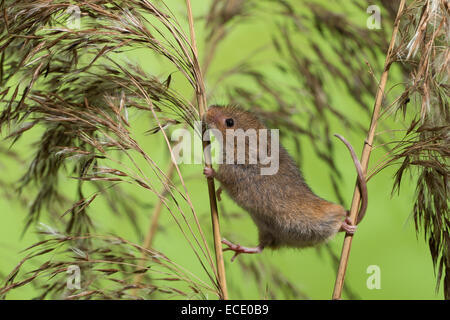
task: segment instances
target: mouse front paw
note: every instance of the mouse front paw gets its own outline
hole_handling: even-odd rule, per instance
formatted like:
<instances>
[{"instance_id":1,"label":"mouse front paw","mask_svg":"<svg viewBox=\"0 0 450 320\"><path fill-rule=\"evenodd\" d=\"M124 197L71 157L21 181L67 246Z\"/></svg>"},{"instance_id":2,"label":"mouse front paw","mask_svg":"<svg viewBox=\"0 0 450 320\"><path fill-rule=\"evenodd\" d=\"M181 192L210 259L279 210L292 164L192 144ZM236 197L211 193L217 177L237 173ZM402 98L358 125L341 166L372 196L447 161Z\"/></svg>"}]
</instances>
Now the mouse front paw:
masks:
<instances>
[{"instance_id":1,"label":"mouse front paw","mask_svg":"<svg viewBox=\"0 0 450 320\"><path fill-rule=\"evenodd\" d=\"M208 178L214 178L215 174L215 173L214 169L209 167L205 167L203 171L203 174Z\"/></svg>"}]
</instances>

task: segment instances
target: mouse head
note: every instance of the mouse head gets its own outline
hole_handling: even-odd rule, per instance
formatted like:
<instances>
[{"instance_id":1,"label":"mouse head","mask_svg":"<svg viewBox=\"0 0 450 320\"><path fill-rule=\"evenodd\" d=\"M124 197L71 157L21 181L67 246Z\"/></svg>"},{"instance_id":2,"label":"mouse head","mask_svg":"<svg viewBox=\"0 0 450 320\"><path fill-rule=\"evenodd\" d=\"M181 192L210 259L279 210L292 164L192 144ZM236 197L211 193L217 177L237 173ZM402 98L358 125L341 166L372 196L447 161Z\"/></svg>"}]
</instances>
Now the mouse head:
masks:
<instances>
[{"instance_id":1,"label":"mouse head","mask_svg":"<svg viewBox=\"0 0 450 320\"><path fill-rule=\"evenodd\" d=\"M265 127L255 115L238 107L234 106L222 106L212 105L208 110L205 115L204 119L209 128L217 129L225 135L227 129L235 129L233 130L241 129L245 131L249 129L265 129Z\"/></svg>"},{"instance_id":2,"label":"mouse head","mask_svg":"<svg viewBox=\"0 0 450 320\"><path fill-rule=\"evenodd\" d=\"M220 132L220 138L218 132L213 132L221 145L222 155L221 163L232 164L243 164L256 165L261 168L261 174L274 174L278 171L279 155L279 150L278 131L275 135L276 142L274 144L272 130L268 130L255 114L237 107L229 106L211 106L205 114L204 119L209 129L214 129Z\"/></svg>"}]
</instances>

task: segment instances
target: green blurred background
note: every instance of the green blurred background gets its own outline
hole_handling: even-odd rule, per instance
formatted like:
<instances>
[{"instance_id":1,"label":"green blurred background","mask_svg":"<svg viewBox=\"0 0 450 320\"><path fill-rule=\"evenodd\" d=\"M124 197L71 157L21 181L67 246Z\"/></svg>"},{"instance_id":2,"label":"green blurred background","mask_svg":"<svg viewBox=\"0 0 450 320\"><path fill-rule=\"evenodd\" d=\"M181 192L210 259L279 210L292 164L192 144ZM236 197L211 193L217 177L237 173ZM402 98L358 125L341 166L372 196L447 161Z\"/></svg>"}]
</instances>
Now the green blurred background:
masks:
<instances>
[{"instance_id":1,"label":"green blurred background","mask_svg":"<svg viewBox=\"0 0 450 320\"><path fill-rule=\"evenodd\" d=\"M415 188L414 177L406 177L399 195L391 195L394 168L388 168L371 180L368 186L370 195L368 212L354 239L347 272L346 282L360 299L441 299L442 295L435 292L435 278L428 248L421 235L416 235L412 213ZM260 257L240 255L238 260L261 259L262 263L275 265L284 277L312 299L331 299L336 272L329 255L323 250L311 248L302 250L286 249L275 251L265 250ZM257 50L270 44L273 25L260 17L251 17L231 31L220 46L207 77L207 87L224 72L247 56L251 63L266 63L276 58L273 49ZM0 279L6 276L24 256L20 251L40 239L36 234L36 225L32 227L21 237L28 211L13 199L0 198ZM164 209L161 219L161 226L153 246L203 278L202 271L169 215ZM226 213L239 213L243 216L237 220L231 216L222 217L221 229L224 237L244 245L254 245L257 241L257 230L249 217L224 194L219 207L226 208ZM168 167L169 159L162 136L144 134L152 125L150 115L141 111L132 111L129 116L134 136L141 145L163 169ZM124 216L114 216L109 212L103 200L99 199L91 205L90 215L99 234L113 233L136 243L143 243ZM206 183L202 175L202 165L183 165L182 169L193 201L209 243L212 248ZM302 170L306 180L314 191L323 198L336 201L327 172L328 168L309 151L309 142L305 140L303 147ZM225 265L231 298L256 299L266 298L253 279L240 268L238 262L230 263L231 253L225 251ZM350 203L355 181L355 170L345 147L335 140L335 157L343 177L340 187L346 199L346 208ZM351 118L359 119L368 127L370 119L348 96L347 92L330 78L329 87L335 99L331 104L345 111ZM138 223L144 233L149 224L156 197L147 190L132 186L128 189L149 205L147 210L137 209ZM151 57L143 50L126 53L127 59L140 63L144 68L162 76L174 71L165 69L167 65ZM13 147L28 163L33 157L33 143L39 140L42 130L36 129L17 142ZM0 171L7 181L17 181L25 169L24 164L9 159L1 161ZM364 134L351 134L337 121L333 121L332 132L342 133L353 145L360 155ZM203 23L201 19L207 9L207 1L194 1L193 7L196 18L197 38L202 39ZM372 265L380 266L381 273L381 289L368 289L366 282L369 276L366 269ZM30 284L13 291L8 295L8 299L28 299L36 296L36 290ZM168 5L186 27L183 1L167 1ZM66 186L65 195L75 198L75 187L68 174L59 176L61 185ZM208 103L227 103L226 96L220 87L212 94ZM330 242L331 249L339 256L343 240L343 233ZM177 89L189 97L191 93L175 73L173 82ZM364 25L367 18L366 12L354 9L354 20ZM43 211L41 222L51 227L52 223ZM344 9L334 1L326 4L334 7L337 13ZM382 24L383 30L372 31L389 33L391 26ZM381 156L382 151L373 153L372 164ZM393 69L392 79L400 79L399 70ZM296 151L292 145L285 145L292 154ZM392 122L393 128L402 127L402 123ZM32 196L37 192L31 188L26 191ZM270 280L263 281L267 287L271 286ZM378 78L382 70L374 70ZM200 53L204 46L199 39ZM2 141L2 146L9 146L8 142ZM373 99L366 102L372 107ZM1 138L5 137L9 133L3 132ZM278 75L273 73L274 81ZM300 106L302 101L295 101Z\"/></svg>"}]
</instances>

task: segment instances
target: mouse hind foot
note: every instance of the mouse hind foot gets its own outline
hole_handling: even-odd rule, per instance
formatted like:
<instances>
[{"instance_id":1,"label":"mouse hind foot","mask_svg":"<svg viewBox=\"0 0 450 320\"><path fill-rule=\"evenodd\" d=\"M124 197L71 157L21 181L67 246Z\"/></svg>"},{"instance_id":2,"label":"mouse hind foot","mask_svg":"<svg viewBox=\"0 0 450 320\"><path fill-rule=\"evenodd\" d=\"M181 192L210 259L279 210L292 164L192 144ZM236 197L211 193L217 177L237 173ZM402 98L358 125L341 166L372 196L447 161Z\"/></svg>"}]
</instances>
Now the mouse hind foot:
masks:
<instances>
[{"instance_id":1,"label":"mouse hind foot","mask_svg":"<svg viewBox=\"0 0 450 320\"><path fill-rule=\"evenodd\" d=\"M262 252L264 247L261 245L251 248L242 246L238 244L234 244L231 242L223 238L222 243L228 246L228 248L224 248L223 251L226 251L230 250L235 252L234 256L232 257L231 262L233 262L238 255L242 253L253 254Z\"/></svg>"},{"instance_id":2,"label":"mouse hind foot","mask_svg":"<svg viewBox=\"0 0 450 320\"><path fill-rule=\"evenodd\" d=\"M341 232L345 232L348 234L352 235L356 232L357 228L357 226L356 225L352 225L350 219L347 217L342 223L342 224L339 230Z\"/></svg>"}]
</instances>

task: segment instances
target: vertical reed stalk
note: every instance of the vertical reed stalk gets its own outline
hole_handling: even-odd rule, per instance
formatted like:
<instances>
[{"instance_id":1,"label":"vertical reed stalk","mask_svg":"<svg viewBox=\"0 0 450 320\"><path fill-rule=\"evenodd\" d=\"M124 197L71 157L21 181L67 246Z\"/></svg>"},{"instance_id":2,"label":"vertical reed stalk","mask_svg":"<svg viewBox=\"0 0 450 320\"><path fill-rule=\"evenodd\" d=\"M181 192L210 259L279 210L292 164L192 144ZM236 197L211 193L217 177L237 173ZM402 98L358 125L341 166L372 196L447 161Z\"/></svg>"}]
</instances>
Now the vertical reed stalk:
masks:
<instances>
[{"instance_id":1,"label":"vertical reed stalk","mask_svg":"<svg viewBox=\"0 0 450 320\"><path fill-rule=\"evenodd\" d=\"M394 47L399 27L400 19L402 13L405 5L405 0L402 0L399 6L388 50L386 56L384 68L377 91L370 127L367 135L362 153L361 162L362 168L365 176L367 171L369 159L371 154L373 141L378 121L386 85L391 64ZM346 234L343 245L340 262L332 298L335 299L340 299L344 283L345 274L348 262L353 236L349 234ZM356 185L354 192L350 212L350 220L352 224L356 224L357 215L357 211L359 207L360 199L360 194L359 189Z\"/></svg>"},{"instance_id":2,"label":"vertical reed stalk","mask_svg":"<svg viewBox=\"0 0 450 320\"><path fill-rule=\"evenodd\" d=\"M221 240L220 228L215 188L215 184L213 178L208 178L207 180L210 204L215 251L219 285L221 299L228 299L228 296L223 256ZM197 85L196 92L200 118L202 119L206 111L206 95L204 83L200 66L199 65L198 54L195 36L194 24L190 0L186 0L187 11L189 23L191 42L191 44L194 56L194 67L197 73ZM203 141L204 156L205 158L206 166L211 167L211 156L207 147L209 143L207 141Z\"/></svg>"},{"instance_id":3,"label":"vertical reed stalk","mask_svg":"<svg viewBox=\"0 0 450 320\"><path fill-rule=\"evenodd\" d=\"M154 209L151 218L150 225L147 232L142 245L143 249L150 249L152 246L155 237L159 222L160 215L163 208L163 203L161 199L159 199L157 204ZM225 34L225 28L222 24L217 32L217 34L211 42L207 43L206 57L201 66L202 75L205 76L208 71L209 67L214 56L219 43ZM175 172L175 166L174 162L170 162L166 173L167 179L167 184L171 181ZM144 275L142 272L136 275L134 280L134 284L138 284L141 280ZM227 8L231 7L235 0L231 0L226 4ZM160 193L163 197L167 194L167 190L163 188ZM145 261L143 260L138 266L143 267ZM137 293L137 290L134 291ZM194 40L195 43L195 37Z\"/></svg>"}]
</instances>

